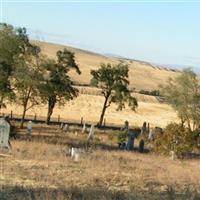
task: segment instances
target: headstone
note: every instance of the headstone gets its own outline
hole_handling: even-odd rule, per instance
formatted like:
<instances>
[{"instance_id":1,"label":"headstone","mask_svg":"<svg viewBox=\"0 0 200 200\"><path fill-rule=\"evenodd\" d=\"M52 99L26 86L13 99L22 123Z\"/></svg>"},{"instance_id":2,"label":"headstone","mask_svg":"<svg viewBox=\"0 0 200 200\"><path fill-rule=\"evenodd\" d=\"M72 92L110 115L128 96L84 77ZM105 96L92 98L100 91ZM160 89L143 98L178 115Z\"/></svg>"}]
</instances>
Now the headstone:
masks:
<instances>
[{"instance_id":1,"label":"headstone","mask_svg":"<svg viewBox=\"0 0 200 200\"><path fill-rule=\"evenodd\" d=\"M86 124L85 123L83 124L82 133L84 133L86 132Z\"/></svg>"},{"instance_id":2,"label":"headstone","mask_svg":"<svg viewBox=\"0 0 200 200\"><path fill-rule=\"evenodd\" d=\"M147 133L151 132L150 131L150 124L148 122L147 129Z\"/></svg>"},{"instance_id":3,"label":"headstone","mask_svg":"<svg viewBox=\"0 0 200 200\"><path fill-rule=\"evenodd\" d=\"M3 147L8 147L6 148L10 149L9 140L10 129L10 125L4 118L0 118L0 146Z\"/></svg>"},{"instance_id":4,"label":"headstone","mask_svg":"<svg viewBox=\"0 0 200 200\"><path fill-rule=\"evenodd\" d=\"M76 148L72 147L70 153L72 154L70 155L73 160L77 162L80 160L80 152L78 148Z\"/></svg>"},{"instance_id":5,"label":"headstone","mask_svg":"<svg viewBox=\"0 0 200 200\"><path fill-rule=\"evenodd\" d=\"M129 130L129 122L126 120L124 124L124 130Z\"/></svg>"},{"instance_id":6,"label":"headstone","mask_svg":"<svg viewBox=\"0 0 200 200\"><path fill-rule=\"evenodd\" d=\"M60 125L60 129L63 130L64 124L65 123L61 123Z\"/></svg>"},{"instance_id":7,"label":"headstone","mask_svg":"<svg viewBox=\"0 0 200 200\"><path fill-rule=\"evenodd\" d=\"M94 139L94 125L92 124L90 128L90 130L88 136L87 141L89 141Z\"/></svg>"},{"instance_id":8,"label":"headstone","mask_svg":"<svg viewBox=\"0 0 200 200\"><path fill-rule=\"evenodd\" d=\"M67 132L69 127L68 128L68 124L65 124L63 130L65 132Z\"/></svg>"},{"instance_id":9,"label":"headstone","mask_svg":"<svg viewBox=\"0 0 200 200\"><path fill-rule=\"evenodd\" d=\"M177 159L176 153L174 151L170 151L170 156L171 160L173 160Z\"/></svg>"},{"instance_id":10,"label":"headstone","mask_svg":"<svg viewBox=\"0 0 200 200\"><path fill-rule=\"evenodd\" d=\"M148 133L148 130L146 122L144 122L142 127L141 130L141 135L144 136Z\"/></svg>"},{"instance_id":11,"label":"headstone","mask_svg":"<svg viewBox=\"0 0 200 200\"><path fill-rule=\"evenodd\" d=\"M128 135L127 149L128 150L133 150L134 146L134 144L135 134L133 132L129 132Z\"/></svg>"},{"instance_id":12,"label":"headstone","mask_svg":"<svg viewBox=\"0 0 200 200\"><path fill-rule=\"evenodd\" d=\"M144 152L144 140L142 138L139 143L139 152L142 153Z\"/></svg>"},{"instance_id":13,"label":"headstone","mask_svg":"<svg viewBox=\"0 0 200 200\"><path fill-rule=\"evenodd\" d=\"M30 136L32 133L32 121L30 120L27 124L27 132Z\"/></svg>"},{"instance_id":14,"label":"headstone","mask_svg":"<svg viewBox=\"0 0 200 200\"><path fill-rule=\"evenodd\" d=\"M153 129L151 128L149 132L148 138L149 140L153 140L154 134L153 133Z\"/></svg>"}]
</instances>

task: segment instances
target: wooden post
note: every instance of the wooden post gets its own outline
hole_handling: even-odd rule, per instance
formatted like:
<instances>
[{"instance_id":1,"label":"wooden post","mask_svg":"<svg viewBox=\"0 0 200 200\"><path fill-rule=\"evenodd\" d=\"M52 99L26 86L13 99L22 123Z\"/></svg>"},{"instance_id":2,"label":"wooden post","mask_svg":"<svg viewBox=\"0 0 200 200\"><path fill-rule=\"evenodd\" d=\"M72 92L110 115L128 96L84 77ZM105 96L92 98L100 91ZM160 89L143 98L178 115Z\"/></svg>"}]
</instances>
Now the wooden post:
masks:
<instances>
[{"instance_id":1,"label":"wooden post","mask_svg":"<svg viewBox=\"0 0 200 200\"><path fill-rule=\"evenodd\" d=\"M106 118L104 118L104 126L106 126Z\"/></svg>"},{"instance_id":2,"label":"wooden post","mask_svg":"<svg viewBox=\"0 0 200 200\"><path fill-rule=\"evenodd\" d=\"M60 115L58 115L58 122L60 122Z\"/></svg>"},{"instance_id":3,"label":"wooden post","mask_svg":"<svg viewBox=\"0 0 200 200\"><path fill-rule=\"evenodd\" d=\"M36 113L35 112L34 119L35 122L37 118Z\"/></svg>"},{"instance_id":4,"label":"wooden post","mask_svg":"<svg viewBox=\"0 0 200 200\"><path fill-rule=\"evenodd\" d=\"M81 117L81 125L83 125L83 117Z\"/></svg>"},{"instance_id":5,"label":"wooden post","mask_svg":"<svg viewBox=\"0 0 200 200\"><path fill-rule=\"evenodd\" d=\"M11 120L13 116L13 111L11 109L10 118Z\"/></svg>"}]
</instances>

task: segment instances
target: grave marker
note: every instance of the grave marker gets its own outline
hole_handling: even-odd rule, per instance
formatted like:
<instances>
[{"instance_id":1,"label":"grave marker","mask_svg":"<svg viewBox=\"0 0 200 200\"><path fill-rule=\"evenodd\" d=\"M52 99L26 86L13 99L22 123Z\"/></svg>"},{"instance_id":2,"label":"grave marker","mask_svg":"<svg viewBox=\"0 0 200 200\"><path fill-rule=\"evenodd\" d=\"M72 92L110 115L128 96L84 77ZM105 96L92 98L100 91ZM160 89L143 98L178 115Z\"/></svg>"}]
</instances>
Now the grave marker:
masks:
<instances>
[{"instance_id":1,"label":"grave marker","mask_svg":"<svg viewBox=\"0 0 200 200\"><path fill-rule=\"evenodd\" d=\"M82 129L82 133L85 133L86 131L86 126L85 122Z\"/></svg>"},{"instance_id":2,"label":"grave marker","mask_svg":"<svg viewBox=\"0 0 200 200\"><path fill-rule=\"evenodd\" d=\"M32 133L32 121L30 120L27 124L27 132L30 136Z\"/></svg>"},{"instance_id":3,"label":"grave marker","mask_svg":"<svg viewBox=\"0 0 200 200\"><path fill-rule=\"evenodd\" d=\"M94 136L94 125L92 124L90 128L90 129L87 140L89 142L91 140L93 140Z\"/></svg>"},{"instance_id":4,"label":"grave marker","mask_svg":"<svg viewBox=\"0 0 200 200\"><path fill-rule=\"evenodd\" d=\"M133 150L134 146L134 144L135 134L133 132L129 132L128 135L127 149L128 150Z\"/></svg>"},{"instance_id":5,"label":"grave marker","mask_svg":"<svg viewBox=\"0 0 200 200\"><path fill-rule=\"evenodd\" d=\"M10 125L4 118L0 118L0 146L3 147L8 147L6 148L10 149L9 139L10 129Z\"/></svg>"}]
</instances>

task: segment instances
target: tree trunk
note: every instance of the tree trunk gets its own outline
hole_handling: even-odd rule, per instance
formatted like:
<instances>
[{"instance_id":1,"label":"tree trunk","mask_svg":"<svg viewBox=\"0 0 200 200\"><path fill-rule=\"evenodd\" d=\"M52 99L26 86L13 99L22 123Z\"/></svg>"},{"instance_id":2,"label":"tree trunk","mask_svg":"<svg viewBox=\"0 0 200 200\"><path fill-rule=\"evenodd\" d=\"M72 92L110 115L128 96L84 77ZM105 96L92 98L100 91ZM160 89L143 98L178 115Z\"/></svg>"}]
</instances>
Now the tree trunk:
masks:
<instances>
[{"instance_id":1,"label":"tree trunk","mask_svg":"<svg viewBox=\"0 0 200 200\"><path fill-rule=\"evenodd\" d=\"M23 112L20 125L20 128L23 128L25 117L27 109L27 102L29 101L26 101L23 106Z\"/></svg>"},{"instance_id":2,"label":"tree trunk","mask_svg":"<svg viewBox=\"0 0 200 200\"><path fill-rule=\"evenodd\" d=\"M55 108L56 101L56 97L54 96L52 97L50 97L48 101L48 110L47 114L46 123L48 125L51 119L51 116L53 112L54 106Z\"/></svg>"},{"instance_id":3,"label":"tree trunk","mask_svg":"<svg viewBox=\"0 0 200 200\"><path fill-rule=\"evenodd\" d=\"M192 131L190 121L190 120L187 116L187 123L189 131Z\"/></svg>"},{"instance_id":4,"label":"tree trunk","mask_svg":"<svg viewBox=\"0 0 200 200\"><path fill-rule=\"evenodd\" d=\"M108 94L105 98L105 100L102 111L98 125L101 126L102 126L103 121L105 113L107 107L107 103L109 98L109 96Z\"/></svg>"},{"instance_id":5,"label":"tree trunk","mask_svg":"<svg viewBox=\"0 0 200 200\"><path fill-rule=\"evenodd\" d=\"M24 96L23 103L23 112L21 121L20 126L20 128L24 128L23 127L24 122L27 109L27 107L30 96L32 89L32 87L29 87L28 92L26 96L25 98Z\"/></svg>"},{"instance_id":6,"label":"tree trunk","mask_svg":"<svg viewBox=\"0 0 200 200\"><path fill-rule=\"evenodd\" d=\"M0 111L3 106L3 98L4 100L3 94L0 99Z\"/></svg>"}]
</instances>

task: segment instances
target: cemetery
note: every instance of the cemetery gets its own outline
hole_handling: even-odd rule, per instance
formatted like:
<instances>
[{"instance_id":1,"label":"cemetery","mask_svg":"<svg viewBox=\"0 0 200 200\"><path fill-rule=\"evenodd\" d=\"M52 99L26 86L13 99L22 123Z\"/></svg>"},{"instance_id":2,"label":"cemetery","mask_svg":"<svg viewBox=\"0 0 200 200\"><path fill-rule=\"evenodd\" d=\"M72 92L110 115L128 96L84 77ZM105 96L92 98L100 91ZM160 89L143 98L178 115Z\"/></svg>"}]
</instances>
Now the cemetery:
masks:
<instances>
[{"instance_id":1,"label":"cemetery","mask_svg":"<svg viewBox=\"0 0 200 200\"><path fill-rule=\"evenodd\" d=\"M148 63L131 59L111 57L71 47L31 40L25 27L17 27L4 23L0 23L0 200L55 200L132 200L137 199L146 200L169 200L173 199L188 200L200 200L200 94L199 75L190 69L176 70L171 70ZM145 94L141 94L141 90L145 91Z\"/></svg>"},{"instance_id":2,"label":"cemetery","mask_svg":"<svg viewBox=\"0 0 200 200\"><path fill-rule=\"evenodd\" d=\"M151 149L151 145L147 143L150 133L155 134L145 121L139 130L130 129L130 122L126 120L121 128L120 132L127 132L124 142L124 146L119 146L118 130L110 130L100 129L92 124L87 124L83 123L82 127L67 124L53 125L48 126L44 124L39 124L28 121L23 129L18 129L16 135L8 140L9 132L9 123L3 118L0 119L1 135L1 151L0 157L4 174L0 177L13 187L7 188L5 186L3 195L4 199L13 198L16 194L20 199L25 193L32 198L42 198L50 199L54 196L61 199L68 196L72 199L116 199L119 195L121 199L127 198L152 199L169 199L174 196L180 199L187 199L187 197L198 195L199 173L199 159L185 160L181 161L175 157L174 152L167 157L155 154ZM17 126L19 122L11 121L11 124ZM148 198L150 189L152 192L151 198ZM176 165L176 171L173 170ZM10 151L10 143L12 147Z\"/></svg>"}]
</instances>

